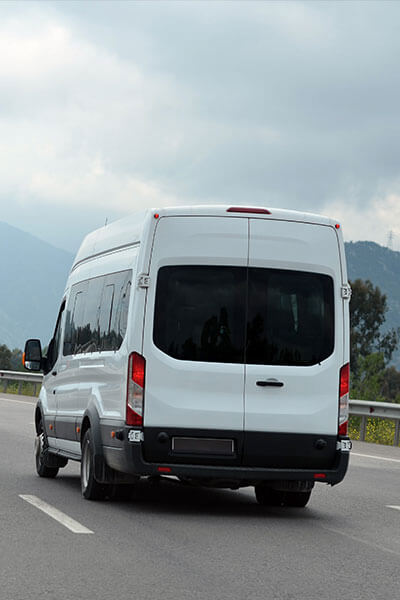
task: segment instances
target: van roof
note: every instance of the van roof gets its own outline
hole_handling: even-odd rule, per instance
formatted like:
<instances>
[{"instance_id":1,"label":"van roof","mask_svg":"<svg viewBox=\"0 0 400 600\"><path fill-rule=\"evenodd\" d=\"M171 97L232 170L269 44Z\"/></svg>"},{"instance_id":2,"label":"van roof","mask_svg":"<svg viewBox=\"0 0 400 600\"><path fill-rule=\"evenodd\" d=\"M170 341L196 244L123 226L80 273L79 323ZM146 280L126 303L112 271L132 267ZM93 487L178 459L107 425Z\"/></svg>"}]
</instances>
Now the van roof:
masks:
<instances>
[{"instance_id":1,"label":"van roof","mask_svg":"<svg viewBox=\"0 0 400 600\"><path fill-rule=\"evenodd\" d=\"M141 241L146 224L157 214L159 218L169 216L213 216L234 218L241 217L261 218L271 220L282 220L329 226L335 226L337 221L317 214L277 208L244 205L240 206L226 205L198 205L184 206L153 208L131 214L90 233L85 237L79 249L73 264L73 269L81 262L91 257L110 251L130 246ZM242 209L252 209L260 212L246 212Z\"/></svg>"}]
</instances>

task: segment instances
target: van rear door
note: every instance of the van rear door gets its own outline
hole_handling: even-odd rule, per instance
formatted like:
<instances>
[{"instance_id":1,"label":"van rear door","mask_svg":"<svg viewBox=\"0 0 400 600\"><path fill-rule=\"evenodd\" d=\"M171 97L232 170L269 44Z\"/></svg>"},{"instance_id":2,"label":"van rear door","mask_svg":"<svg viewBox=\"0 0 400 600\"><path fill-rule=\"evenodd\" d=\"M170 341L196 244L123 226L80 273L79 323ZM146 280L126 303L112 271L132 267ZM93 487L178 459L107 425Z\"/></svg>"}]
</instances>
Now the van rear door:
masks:
<instances>
[{"instance_id":1,"label":"van rear door","mask_svg":"<svg viewBox=\"0 0 400 600\"><path fill-rule=\"evenodd\" d=\"M334 458L338 425L338 391L339 373L343 357L343 311L340 296L341 277L340 260L336 232L332 227L306 223L261 219L250 219L249 242L249 268L245 400L245 440L243 464L254 466L300 468L322 468L330 465Z\"/></svg>"},{"instance_id":2,"label":"van rear door","mask_svg":"<svg viewBox=\"0 0 400 600\"><path fill-rule=\"evenodd\" d=\"M150 279L146 308L143 348L146 366L144 413L144 453L147 460L158 461L224 464L239 464L242 451L244 408L244 345L245 333L244 320L246 297L246 272L248 256L248 219L235 217L182 216L161 218L157 224L153 245L149 275Z\"/></svg>"}]
</instances>

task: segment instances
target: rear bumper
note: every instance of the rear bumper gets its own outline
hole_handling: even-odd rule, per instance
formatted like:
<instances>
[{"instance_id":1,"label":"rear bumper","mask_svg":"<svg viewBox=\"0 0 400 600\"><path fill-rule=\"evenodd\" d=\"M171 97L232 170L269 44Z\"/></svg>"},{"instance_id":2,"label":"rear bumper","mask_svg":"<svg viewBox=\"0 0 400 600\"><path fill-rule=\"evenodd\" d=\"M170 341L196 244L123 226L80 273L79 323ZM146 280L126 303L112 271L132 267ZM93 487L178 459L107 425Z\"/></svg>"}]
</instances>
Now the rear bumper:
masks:
<instances>
[{"instance_id":1,"label":"rear bumper","mask_svg":"<svg viewBox=\"0 0 400 600\"><path fill-rule=\"evenodd\" d=\"M104 445L103 450L106 463L115 470L132 475L151 476L167 475L206 481L207 480L234 482L241 486L252 485L264 481L318 481L332 485L342 482L347 470L349 461L349 451L336 450L333 462L329 469L319 468L281 468L233 465L193 464L163 461L159 463L145 461L141 442L128 442L128 427L119 446Z\"/></svg>"}]
</instances>

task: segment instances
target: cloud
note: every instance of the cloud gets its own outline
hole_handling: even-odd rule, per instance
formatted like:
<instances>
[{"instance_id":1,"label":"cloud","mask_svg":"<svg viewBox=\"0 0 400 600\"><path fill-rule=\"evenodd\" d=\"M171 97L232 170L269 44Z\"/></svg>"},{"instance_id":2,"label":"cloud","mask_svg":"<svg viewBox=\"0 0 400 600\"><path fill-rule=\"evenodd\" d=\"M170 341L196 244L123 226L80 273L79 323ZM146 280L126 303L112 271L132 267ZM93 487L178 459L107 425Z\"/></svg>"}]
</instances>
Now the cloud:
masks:
<instances>
[{"instance_id":1,"label":"cloud","mask_svg":"<svg viewBox=\"0 0 400 600\"><path fill-rule=\"evenodd\" d=\"M362 209L352 204L346 199L338 200L323 207L323 212L334 218L337 218L343 225L344 236L346 241L363 240L373 240L385 247L388 243L388 238L391 231L393 235L393 249L400 252L400 195L390 194L389 195L375 198Z\"/></svg>"},{"instance_id":2,"label":"cloud","mask_svg":"<svg viewBox=\"0 0 400 600\"><path fill-rule=\"evenodd\" d=\"M400 17L400 6L395 3L234 2L102 3L48 2L3 3L0 31L0 204L5 207L1 218L72 250L87 230L144 206L186 203L216 202L261 204L317 212L347 209L348 231L363 231L352 226L357 214L376 213L378 197L384 204L400 196L398 165L400 142L398 119L400 84L397 62L400 40L395 25ZM364 234L383 241L384 216Z\"/></svg>"}]
</instances>

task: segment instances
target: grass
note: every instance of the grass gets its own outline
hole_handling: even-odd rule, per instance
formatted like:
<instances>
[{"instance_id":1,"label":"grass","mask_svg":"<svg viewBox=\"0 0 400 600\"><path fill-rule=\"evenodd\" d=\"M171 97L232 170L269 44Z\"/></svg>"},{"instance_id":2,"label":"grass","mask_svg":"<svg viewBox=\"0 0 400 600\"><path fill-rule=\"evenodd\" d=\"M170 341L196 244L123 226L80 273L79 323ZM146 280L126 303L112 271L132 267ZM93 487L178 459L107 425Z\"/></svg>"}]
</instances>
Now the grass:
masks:
<instances>
[{"instance_id":1,"label":"grass","mask_svg":"<svg viewBox=\"0 0 400 600\"><path fill-rule=\"evenodd\" d=\"M13 381L9 381L6 390L5 390L3 386L3 382L0 382L0 388L1 392L9 394L20 394L28 396L38 396L40 391L40 383L36 384L37 388L36 391L36 395L34 392L35 388L34 387L34 383L28 382L23 382ZM18 389L21 384L20 390Z\"/></svg>"},{"instance_id":2,"label":"grass","mask_svg":"<svg viewBox=\"0 0 400 600\"><path fill-rule=\"evenodd\" d=\"M386 445L393 445L394 441L395 425L395 421L388 419L372 418L368 418L367 423L365 441L367 442ZM361 417L357 416L350 416L349 423L349 435L352 440L360 440L360 433Z\"/></svg>"}]
</instances>

